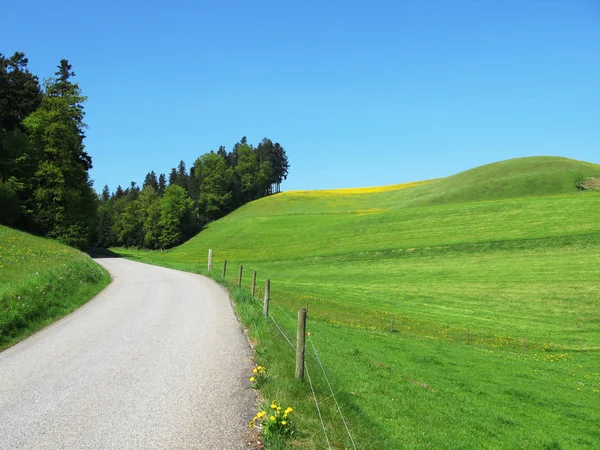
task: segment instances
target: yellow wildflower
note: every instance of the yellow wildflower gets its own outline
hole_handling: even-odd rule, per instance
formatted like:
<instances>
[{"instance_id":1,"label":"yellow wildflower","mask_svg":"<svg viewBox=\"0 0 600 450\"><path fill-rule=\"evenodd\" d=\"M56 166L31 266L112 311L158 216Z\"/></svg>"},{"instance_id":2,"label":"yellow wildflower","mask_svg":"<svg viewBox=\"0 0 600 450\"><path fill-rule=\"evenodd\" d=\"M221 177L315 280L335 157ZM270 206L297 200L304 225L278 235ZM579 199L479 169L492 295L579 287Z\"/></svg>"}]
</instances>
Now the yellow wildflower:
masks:
<instances>
[{"instance_id":1,"label":"yellow wildflower","mask_svg":"<svg viewBox=\"0 0 600 450\"><path fill-rule=\"evenodd\" d=\"M291 407L289 407L284 411L284 415L285 413L286 415L294 411L293 410Z\"/></svg>"},{"instance_id":2,"label":"yellow wildflower","mask_svg":"<svg viewBox=\"0 0 600 450\"><path fill-rule=\"evenodd\" d=\"M250 379L248 379L252 382L255 382L255 378L254 377L250 377Z\"/></svg>"},{"instance_id":3,"label":"yellow wildflower","mask_svg":"<svg viewBox=\"0 0 600 450\"><path fill-rule=\"evenodd\" d=\"M257 418L261 419L266 416L266 412L264 411L260 411L262 412L257 413Z\"/></svg>"},{"instance_id":4,"label":"yellow wildflower","mask_svg":"<svg viewBox=\"0 0 600 450\"><path fill-rule=\"evenodd\" d=\"M286 425L287 422L285 421L281 421L282 426L283 425Z\"/></svg>"},{"instance_id":5,"label":"yellow wildflower","mask_svg":"<svg viewBox=\"0 0 600 450\"><path fill-rule=\"evenodd\" d=\"M259 371L256 369L257 368L253 369L253 373L257 373Z\"/></svg>"},{"instance_id":6,"label":"yellow wildflower","mask_svg":"<svg viewBox=\"0 0 600 450\"><path fill-rule=\"evenodd\" d=\"M270 416L270 420L273 421L277 420L276 419L275 416Z\"/></svg>"}]
</instances>

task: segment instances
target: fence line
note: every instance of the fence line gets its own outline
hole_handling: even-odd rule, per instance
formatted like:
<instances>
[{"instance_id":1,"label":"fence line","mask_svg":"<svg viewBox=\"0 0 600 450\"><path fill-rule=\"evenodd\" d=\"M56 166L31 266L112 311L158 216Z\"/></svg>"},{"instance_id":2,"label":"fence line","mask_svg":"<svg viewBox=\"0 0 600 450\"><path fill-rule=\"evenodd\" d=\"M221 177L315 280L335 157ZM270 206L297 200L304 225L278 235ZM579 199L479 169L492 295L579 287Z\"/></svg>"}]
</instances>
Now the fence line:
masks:
<instances>
[{"instance_id":1,"label":"fence line","mask_svg":"<svg viewBox=\"0 0 600 450\"><path fill-rule=\"evenodd\" d=\"M356 450L356 446L347 425L329 381L324 368L316 352L316 349L309 334L308 336L313 348L314 353L324 375L327 383L343 422L354 449ZM322 428L327 444L328 449L333 450L332 449L321 412L321 411L307 365L304 362L304 368L306 372L310 387ZM268 315L274 324L291 348L295 351L296 347L287 336L270 311ZM290 320L294 321L290 314L277 304L274 305ZM262 306L260 299L252 296L252 299ZM222 277L226 284L228 280Z\"/></svg>"},{"instance_id":2,"label":"fence line","mask_svg":"<svg viewBox=\"0 0 600 450\"><path fill-rule=\"evenodd\" d=\"M346 421L343 415L340 407L338 403L334 392L332 388L325 370L323 365L319 357L315 346L313 342L310 334L308 334L309 340L313 349L313 352L320 366L325 378L339 413L344 425L349 437L354 449L356 450L356 446L349 429Z\"/></svg>"}]
</instances>

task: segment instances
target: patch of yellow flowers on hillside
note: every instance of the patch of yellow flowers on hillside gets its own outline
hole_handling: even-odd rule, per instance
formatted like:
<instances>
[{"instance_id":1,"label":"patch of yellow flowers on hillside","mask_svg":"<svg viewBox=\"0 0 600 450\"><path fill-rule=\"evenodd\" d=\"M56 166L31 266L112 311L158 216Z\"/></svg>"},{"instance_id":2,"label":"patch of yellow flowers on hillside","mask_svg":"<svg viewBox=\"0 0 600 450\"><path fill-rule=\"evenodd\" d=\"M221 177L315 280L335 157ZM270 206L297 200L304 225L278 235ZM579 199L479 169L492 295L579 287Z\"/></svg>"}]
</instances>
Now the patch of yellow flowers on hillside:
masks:
<instances>
[{"instance_id":1,"label":"patch of yellow flowers on hillside","mask_svg":"<svg viewBox=\"0 0 600 450\"><path fill-rule=\"evenodd\" d=\"M287 191L279 195L313 196L320 197L318 196L340 195L369 194L393 191L407 188L430 182L431 180L425 180L423 181L411 182L384 186L380 186L356 188L346 188L326 190L319 190L309 191L305 190Z\"/></svg>"}]
</instances>

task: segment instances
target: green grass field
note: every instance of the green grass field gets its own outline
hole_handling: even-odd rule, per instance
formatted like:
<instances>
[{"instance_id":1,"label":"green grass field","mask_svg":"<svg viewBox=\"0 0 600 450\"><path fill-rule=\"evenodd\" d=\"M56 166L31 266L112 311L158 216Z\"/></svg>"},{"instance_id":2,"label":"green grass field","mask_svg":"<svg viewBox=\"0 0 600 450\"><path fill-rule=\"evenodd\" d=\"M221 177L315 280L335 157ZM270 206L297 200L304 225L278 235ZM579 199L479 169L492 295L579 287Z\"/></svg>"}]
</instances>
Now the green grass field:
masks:
<instances>
[{"instance_id":1,"label":"green grass field","mask_svg":"<svg viewBox=\"0 0 600 450\"><path fill-rule=\"evenodd\" d=\"M33 236L4 226L0 226L0 349L4 349L70 312L80 306L101 291L110 282L110 276L86 254L51 240Z\"/></svg>"},{"instance_id":2,"label":"green grass field","mask_svg":"<svg viewBox=\"0 0 600 450\"><path fill-rule=\"evenodd\" d=\"M232 278L243 263L247 286L250 271L256 269L261 286L268 277L272 282L273 314L290 336L294 336L294 314L299 307L309 304L309 328L359 448L506 448L547 449L600 448L600 193L576 191L576 179L600 175L600 166L562 158L540 157L511 160L477 168L448 178L382 188L287 192L258 200L213 223L192 240L168 252L120 251L127 257L200 273L205 268L208 248L214 249L216 273L225 258ZM260 318L260 305L235 292L239 313L253 338L258 339L257 360L278 375L262 390L267 400L275 396L298 405L298 421L304 431L292 444L301 448L323 448L323 437L305 386L300 387L293 381L293 355ZM336 448L351 448L330 394L314 360L309 359L328 430ZM397 333L388 331L393 316Z\"/></svg>"}]
</instances>

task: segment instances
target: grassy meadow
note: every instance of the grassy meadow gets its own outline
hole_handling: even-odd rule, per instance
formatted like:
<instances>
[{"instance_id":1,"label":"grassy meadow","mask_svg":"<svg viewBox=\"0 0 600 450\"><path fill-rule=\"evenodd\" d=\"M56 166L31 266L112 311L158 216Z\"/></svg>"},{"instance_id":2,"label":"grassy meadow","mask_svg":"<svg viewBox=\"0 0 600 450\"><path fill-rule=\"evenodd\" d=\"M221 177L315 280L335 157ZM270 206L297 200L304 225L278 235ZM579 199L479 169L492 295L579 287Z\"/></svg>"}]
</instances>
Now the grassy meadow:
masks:
<instances>
[{"instance_id":1,"label":"grassy meadow","mask_svg":"<svg viewBox=\"0 0 600 450\"><path fill-rule=\"evenodd\" d=\"M110 282L110 275L87 255L79 251L51 240L33 236L4 226L0 226L0 349L6 348L72 311L100 292Z\"/></svg>"},{"instance_id":2,"label":"grassy meadow","mask_svg":"<svg viewBox=\"0 0 600 450\"><path fill-rule=\"evenodd\" d=\"M238 265L243 264L247 287L252 269L257 271L260 287L268 277L272 285L272 312L288 336L295 336L294 319L297 309L309 304L309 330L358 448L506 448L547 449L598 448L600 440L600 193L576 191L577 179L600 175L600 166L562 158L538 157L511 160L477 168L443 179L378 188L286 192L252 202L206 228L197 237L168 252L118 251L128 258L203 273L209 248L214 249L213 276L219 280L222 260L227 260L229 282L236 278ZM256 346L257 362L271 370L272 378L262 390L266 403L273 398L295 404L300 433L291 444L300 448L324 448L325 440L306 386L293 382L293 354L271 324L262 321L260 305L241 290L232 289L238 312ZM307 358L333 448L352 448L310 346ZM395 332L389 331L393 316Z\"/></svg>"}]
</instances>

